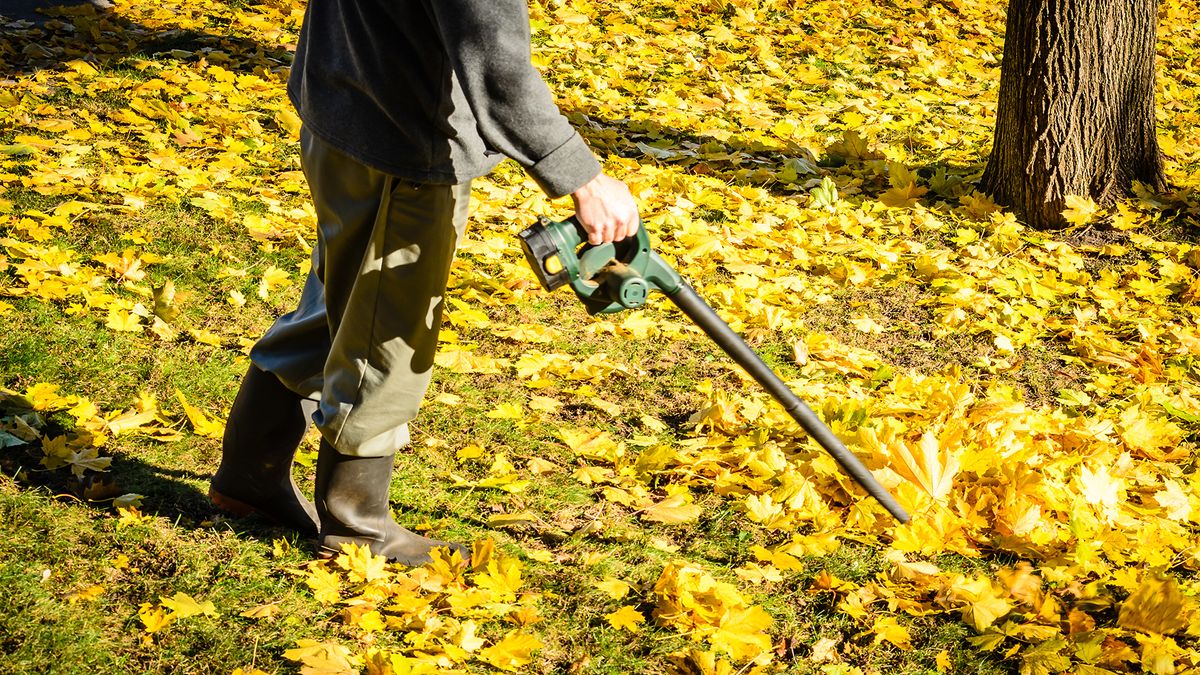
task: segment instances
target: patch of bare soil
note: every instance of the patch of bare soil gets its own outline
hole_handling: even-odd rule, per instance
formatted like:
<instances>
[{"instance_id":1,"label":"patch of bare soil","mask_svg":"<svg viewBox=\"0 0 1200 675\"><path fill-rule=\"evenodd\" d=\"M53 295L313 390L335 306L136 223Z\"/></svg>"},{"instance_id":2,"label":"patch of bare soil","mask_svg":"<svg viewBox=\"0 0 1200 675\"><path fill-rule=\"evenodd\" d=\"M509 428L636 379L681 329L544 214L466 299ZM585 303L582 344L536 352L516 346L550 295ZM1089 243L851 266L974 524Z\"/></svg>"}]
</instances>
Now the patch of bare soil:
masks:
<instances>
[{"instance_id":1,"label":"patch of bare soil","mask_svg":"<svg viewBox=\"0 0 1200 675\"><path fill-rule=\"evenodd\" d=\"M938 335L928 301L931 296L918 286L905 284L884 288L848 289L834 302L816 306L801 318L810 331L825 333L847 345L875 353L893 368L930 375L942 372L951 366L957 366L965 372L981 372L984 362L1000 357L991 340L986 333L955 332ZM1019 391L1027 404L1036 407L1051 402L1061 389L1073 387L1084 375L1082 369L1066 363L1064 346L1051 340L1032 347L1027 347L1008 357L1011 367L993 377ZM865 314L887 327L883 333L864 332L853 326L852 319ZM993 378L986 375L977 379L984 381Z\"/></svg>"}]
</instances>

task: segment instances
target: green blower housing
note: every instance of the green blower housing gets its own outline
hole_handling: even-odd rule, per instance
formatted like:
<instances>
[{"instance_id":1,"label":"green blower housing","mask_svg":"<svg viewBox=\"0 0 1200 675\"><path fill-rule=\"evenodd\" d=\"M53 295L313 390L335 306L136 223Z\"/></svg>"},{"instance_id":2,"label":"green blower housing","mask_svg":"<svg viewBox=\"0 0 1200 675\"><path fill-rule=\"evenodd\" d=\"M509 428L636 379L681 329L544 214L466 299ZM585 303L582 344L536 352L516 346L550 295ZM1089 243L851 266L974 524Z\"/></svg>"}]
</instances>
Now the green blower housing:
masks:
<instances>
[{"instance_id":1,"label":"green blower housing","mask_svg":"<svg viewBox=\"0 0 1200 675\"><path fill-rule=\"evenodd\" d=\"M647 302L650 291L658 291L669 295L677 292L683 281L676 271L651 249L648 235L644 227L639 227L636 235L617 242L595 245L588 245L585 232L574 217L560 223L542 217L537 224L521 232L519 236L524 253L539 281L550 292L568 283L591 315L610 313L639 308Z\"/></svg>"}]
</instances>

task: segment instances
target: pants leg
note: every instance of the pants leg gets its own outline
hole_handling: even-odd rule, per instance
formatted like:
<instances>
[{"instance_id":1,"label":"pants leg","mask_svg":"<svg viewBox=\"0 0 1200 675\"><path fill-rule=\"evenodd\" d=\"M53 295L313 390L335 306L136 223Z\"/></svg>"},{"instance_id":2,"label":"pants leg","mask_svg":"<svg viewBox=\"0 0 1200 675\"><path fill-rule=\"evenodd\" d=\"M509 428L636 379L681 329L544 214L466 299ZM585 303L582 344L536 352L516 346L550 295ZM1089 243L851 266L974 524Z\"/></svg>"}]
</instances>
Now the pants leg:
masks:
<instances>
[{"instance_id":1,"label":"pants leg","mask_svg":"<svg viewBox=\"0 0 1200 675\"><path fill-rule=\"evenodd\" d=\"M314 420L323 437L342 454L367 457L390 455L408 443L407 422L415 417L429 383L443 307L442 297L457 243L463 233L468 211L470 183L448 186L413 183L370 169L306 132L301 138L303 163L318 217L319 239L298 308L278 320L251 351L251 359L262 369L276 374L290 390L320 401Z\"/></svg>"}]
</instances>

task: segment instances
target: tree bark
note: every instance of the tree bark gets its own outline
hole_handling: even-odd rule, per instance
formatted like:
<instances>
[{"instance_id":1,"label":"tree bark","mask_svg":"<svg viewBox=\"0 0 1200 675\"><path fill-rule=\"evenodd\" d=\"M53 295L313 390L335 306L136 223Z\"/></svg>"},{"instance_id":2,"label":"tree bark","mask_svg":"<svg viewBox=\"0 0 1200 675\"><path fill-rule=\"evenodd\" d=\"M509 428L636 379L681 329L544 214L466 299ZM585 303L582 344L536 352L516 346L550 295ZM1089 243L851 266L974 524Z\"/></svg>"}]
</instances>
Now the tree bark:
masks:
<instances>
[{"instance_id":1,"label":"tree bark","mask_svg":"<svg viewBox=\"0 0 1200 675\"><path fill-rule=\"evenodd\" d=\"M1039 229L1063 226L1064 199L1069 195L1089 196L1102 207L1129 193L1135 180L1159 189L1166 186L1155 131L1155 61L1158 0L1011 0L1008 15L993 149L982 179L982 188L1002 204L1012 207L1028 224Z\"/></svg>"}]
</instances>

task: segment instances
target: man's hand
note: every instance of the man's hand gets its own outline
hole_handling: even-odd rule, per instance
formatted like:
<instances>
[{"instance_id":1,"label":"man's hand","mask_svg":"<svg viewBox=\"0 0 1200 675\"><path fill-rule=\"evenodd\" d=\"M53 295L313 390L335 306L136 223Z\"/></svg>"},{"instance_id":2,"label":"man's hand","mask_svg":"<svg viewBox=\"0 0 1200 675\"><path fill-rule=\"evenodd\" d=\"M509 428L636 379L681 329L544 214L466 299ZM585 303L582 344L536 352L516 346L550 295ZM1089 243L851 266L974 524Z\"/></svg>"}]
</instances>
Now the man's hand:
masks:
<instances>
[{"instance_id":1,"label":"man's hand","mask_svg":"<svg viewBox=\"0 0 1200 675\"><path fill-rule=\"evenodd\" d=\"M636 234L640 223L637 206L626 183L601 173L571 195L575 205L576 218L588 233L589 243L595 245L617 241Z\"/></svg>"}]
</instances>

